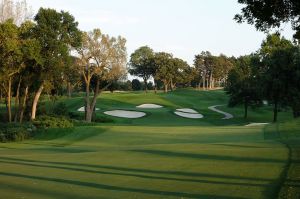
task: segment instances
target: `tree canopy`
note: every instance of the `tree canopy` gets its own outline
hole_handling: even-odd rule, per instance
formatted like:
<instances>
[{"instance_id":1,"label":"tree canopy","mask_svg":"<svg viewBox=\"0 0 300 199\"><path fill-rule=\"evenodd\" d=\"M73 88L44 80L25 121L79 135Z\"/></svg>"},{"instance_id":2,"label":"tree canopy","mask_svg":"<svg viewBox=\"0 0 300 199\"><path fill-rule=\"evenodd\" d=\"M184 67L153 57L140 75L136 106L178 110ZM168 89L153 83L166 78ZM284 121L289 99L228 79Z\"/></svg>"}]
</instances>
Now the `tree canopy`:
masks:
<instances>
[{"instance_id":1,"label":"tree canopy","mask_svg":"<svg viewBox=\"0 0 300 199\"><path fill-rule=\"evenodd\" d=\"M293 30L295 31L294 38L300 40L300 20L299 22L300 14L300 0L275 0L277 1L269 0L238 0L239 3L246 5L242 9L240 14L235 15L234 19L239 23L246 22L250 24L254 24L258 30L266 31L272 28L278 28L282 23L291 22Z\"/></svg>"}]
</instances>

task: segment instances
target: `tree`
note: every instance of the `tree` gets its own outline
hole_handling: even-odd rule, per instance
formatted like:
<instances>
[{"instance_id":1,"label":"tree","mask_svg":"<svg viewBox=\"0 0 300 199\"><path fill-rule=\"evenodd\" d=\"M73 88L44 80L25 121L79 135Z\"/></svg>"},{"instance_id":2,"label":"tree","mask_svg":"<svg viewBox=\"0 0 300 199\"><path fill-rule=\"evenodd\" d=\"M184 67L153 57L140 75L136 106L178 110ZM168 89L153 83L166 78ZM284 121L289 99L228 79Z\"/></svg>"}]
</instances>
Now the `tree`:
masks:
<instances>
[{"instance_id":1,"label":"tree","mask_svg":"<svg viewBox=\"0 0 300 199\"><path fill-rule=\"evenodd\" d=\"M228 105L232 107L240 104L244 104L244 118L248 118L248 108L251 104L251 106L256 106L261 104L260 88L261 86L257 81L257 77L254 66L255 61L254 60L258 57L255 55L248 56L243 56L238 58L234 67L230 70L227 81L225 89L227 93L230 97Z\"/></svg>"},{"instance_id":2,"label":"tree","mask_svg":"<svg viewBox=\"0 0 300 199\"><path fill-rule=\"evenodd\" d=\"M277 34L271 34L273 35L268 35L265 41L263 41L260 51L260 54L263 65L261 69L263 84L264 91L264 95L274 106L273 113L274 111L273 122L277 121L278 108L281 105L287 104L286 101L288 93L287 94L288 89L292 87L289 82L290 82L290 77L294 72L292 69L294 51L294 47L292 43L284 38Z\"/></svg>"},{"instance_id":3,"label":"tree","mask_svg":"<svg viewBox=\"0 0 300 199\"><path fill-rule=\"evenodd\" d=\"M34 70L37 72L35 77L36 83L35 87L36 87L33 101L31 115L31 119L34 120L36 116L37 105L41 94L44 88L45 82L52 82L60 78L56 78L61 76L62 72L66 63L71 59L70 52L71 48L79 46L81 42L81 33L78 29L78 24L75 20L74 17L67 12L62 11L58 12L53 9L47 9L41 8L37 14L34 19L36 23L36 25L33 30L33 33L36 37L41 46L41 56L44 60L43 64L38 65Z\"/></svg>"},{"instance_id":4,"label":"tree","mask_svg":"<svg viewBox=\"0 0 300 199\"><path fill-rule=\"evenodd\" d=\"M173 77L172 71L173 69L173 65L172 60L173 56L171 54L163 52L160 52L155 54L154 62L156 70L155 75L155 79L161 80L163 82L164 86L164 92L168 92L168 87L170 84Z\"/></svg>"},{"instance_id":5,"label":"tree","mask_svg":"<svg viewBox=\"0 0 300 199\"><path fill-rule=\"evenodd\" d=\"M2 83L2 87L5 92L6 96L6 104L8 116L8 121L11 122L12 120L11 104L12 92L12 87L13 79L16 75L20 71L22 67L21 62L22 62L22 58L21 41L18 27L14 24L12 20L9 20L0 24L0 79Z\"/></svg>"},{"instance_id":6,"label":"tree","mask_svg":"<svg viewBox=\"0 0 300 199\"><path fill-rule=\"evenodd\" d=\"M132 88L134 91L138 91L141 90L142 86L140 81L137 79L133 79L131 83L132 83Z\"/></svg>"},{"instance_id":7,"label":"tree","mask_svg":"<svg viewBox=\"0 0 300 199\"><path fill-rule=\"evenodd\" d=\"M300 39L300 25L299 21L300 13L300 4L299 0L278 0L274 1L270 0L238 0L238 3L246 5L242 9L240 14L235 15L234 19L239 23L246 22L250 24L254 24L258 30L266 31L272 28L280 27L281 23L291 22L293 30L295 30L294 38Z\"/></svg>"},{"instance_id":8,"label":"tree","mask_svg":"<svg viewBox=\"0 0 300 199\"><path fill-rule=\"evenodd\" d=\"M289 75L289 82L288 80L289 85L288 90L287 89L288 95L287 100L290 104L291 108L292 107L294 119L300 117L300 47L298 46L299 47L295 47L292 60L293 60L293 64L292 62Z\"/></svg>"},{"instance_id":9,"label":"tree","mask_svg":"<svg viewBox=\"0 0 300 199\"><path fill-rule=\"evenodd\" d=\"M152 49L147 46L142 46L133 53L131 54L129 63L131 68L130 67L129 74L137 76L143 79L145 85L144 88L146 93L147 91L147 82L153 73L153 69L154 70L152 62L154 54Z\"/></svg>"},{"instance_id":10,"label":"tree","mask_svg":"<svg viewBox=\"0 0 300 199\"><path fill-rule=\"evenodd\" d=\"M117 80L125 75L126 69L126 40L120 36L117 38L104 34L101 33L100 29L95 29L90 32L86 32L82 34L82 45L77 49L79 58L78 63L78 69L81 73L84 79L86 96L85 97L85 119L88 123L92 121L92 114L96 104L98 95L104 90L109 87L112 82ZM93 92L94 94L92 100L90 100L90 94L91 84L92 78L95 82ZM100 90L100 83L107 82Z\"/></svg>"}]
</instances>

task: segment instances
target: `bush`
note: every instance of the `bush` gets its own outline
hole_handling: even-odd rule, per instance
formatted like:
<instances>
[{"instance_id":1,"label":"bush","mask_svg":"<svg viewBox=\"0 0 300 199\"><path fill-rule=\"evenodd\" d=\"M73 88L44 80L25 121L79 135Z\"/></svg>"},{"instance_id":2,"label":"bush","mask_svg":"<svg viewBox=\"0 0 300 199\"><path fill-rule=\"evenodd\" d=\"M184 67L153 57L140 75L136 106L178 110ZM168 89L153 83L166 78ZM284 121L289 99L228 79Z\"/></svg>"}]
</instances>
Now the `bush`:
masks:
<instances>
[{"instance_id":1,"label":"bush","mask_svg":"<svg viewBox=\"0 0 300 199\"><path fill-rule=\"evenodd\" d=\"M83 120L84 118L84 114L76 112L69 112L68 115L71 119L79 120Z\"/></svg>"},{"instance_id":2,"label":"bush","mask_svg":"<svg viewBox=\"0 0 300 199\"><path fill-rule=\"evenodd\" d=\"M93 122L102 123L112 123L115 121L112 119L107 117L101 116L95 116L97 117L93 118Z\"/></svg>"},{"instance_id":3,"label":"bush","mask_svg":"<svg viewBox=\"0 0 300 199\"><path fill-rule=\"evenodd\" d=\"M40 116L36 118L33 123L36 127L41 129L56 128L72 128L74 126L71 120L68 119L64 117L60 117L44 116Z\"/></svg>"},{"instance_id":4,"label":"bush","mask_svg":"<svg viewBox=\"0 0 300 199\"><path fill-rule=\"evenodd\" d=\"M32 136L32 132L36 129L30 124L18 124L12 123L10 124L0 124L0 142L19 141L21 141L29 138Z\"/></svg>"},{"instance_id":5,"label":"bush","mask_svg":"<svg viewBox=\"0 0 300 199\"><path fill-rule=\"evenodd\" d=\"M61 116L68 116L69 112L68 114L68 110L66 104L62 102L60 102L56 104L53 109L53 114Z\"/></svg>"}]
</instances>

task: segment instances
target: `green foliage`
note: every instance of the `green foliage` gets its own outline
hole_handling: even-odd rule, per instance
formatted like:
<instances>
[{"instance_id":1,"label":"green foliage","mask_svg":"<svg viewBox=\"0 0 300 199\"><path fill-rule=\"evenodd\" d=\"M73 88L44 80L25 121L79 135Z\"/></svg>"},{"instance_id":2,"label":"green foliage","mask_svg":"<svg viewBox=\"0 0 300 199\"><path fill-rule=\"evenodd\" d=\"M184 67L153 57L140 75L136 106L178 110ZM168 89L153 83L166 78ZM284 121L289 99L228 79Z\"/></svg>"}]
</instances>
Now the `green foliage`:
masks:
<instances>
[{"instance_id":1,"label":"green foliage","mask_svg":"<svg viewBox=\"0 0 300 199\"><path fill-rule=\"evenodd\" d=\"M0 123L0 142L20 141L22 141L31 137L33 132L34 128L32 125L28 124L22 124L24 125L14 123L8 124L6 124Z\"/></svg>"},{"instance_id":2,"label":"green foliage","mask_svg":"<svg viewBox=\"0 0 300 199\"><path fill-rule=\"evenodd\" d=\"M53 110L53 114L61 116L68 116L69 114L68 108L67 107L65 103L63 102L59 102L54 106Z\"/></svg>"},{"instance_id":3,"label":"green foliage","mask_svg":"<svg viewBox=\"0 0 300 199\"><path fill-rule=\"evenodd\" d=\"M147 46L143 46L138 49L133 53L131 54L130 59L130 63L129 61L130 67L129 72L132 76L133 75L143 78L145 84L147 81L154 73L155 67L154 69L153 61L154 53L152 49ZM147 87L145 87L145 90L147 90Z\"/></svg>"},{"instance_id":4,"label":"green foliage","mask_svg":"<svg viewBox=\"0 0 300 199\"><path fill-rule=\"evenodd\" d=\"M225 89L230 96L228 105L232 107L240 104L244 104L245 109L245 113L244 117L247 118L247 111L249 105L254 106L259 106L261 103L261 85L257 78L257 74L255 74L255 66L253 65L254 61L257 57L256 55L246 56L240 57L236 60L234 68L230 71L228 76L227 83Z\"/></svg>"},{"instance_id":5,"label":"green foliage","mask_svg":"<svg viewBox=\"0 0 300 199\"><path fill-rule=\"evenodd\" d=\"M112 123L115 121L113 119L103 116L98 116L94 117L92 121L98 123Z\"/></svg>"},{"instance_id":6,"label":"green foliage","mask_svg":"<svg viewBox=\"0 0 300 199\"><path fill-rule=\"evenodd\" d=\"M278 0L274 1L258 0L252 1L254 0L237 0L241 4L245 4L241 11L243 13L235 15L234 19L239 23L246 22L250 24L254 24L258 30L266 31L273 28L278 28L282 23L286 23L290 21L292 25L292 28L296 31L294 35L295 38L300 39L300 27L299 20L300 12L299 5L299 0Z\"/></svg>"},{"instance_id":7,"label":"green foliage","mask_svg":"<svg viewBox=\"0 0 300 199\"><path fill-rule=\"evenodd\" d=\"M132 90L137 91L142 89L142 85L140 81L137 79L133 79L131 83L132 85Z\"/></svg>"},{"instance_id":8,"label":"green foliage","mask_svg":"<svg viewBox=\"0 0 300 199\"><path fill-rule=\"evenodd\" d=\"M74 126L72 122L68 119L64 117L60 117L46 116L38 116L33 122L34 125L38 128L42 129L57 128L72 128Z\"/></svg>"}]
</instances>

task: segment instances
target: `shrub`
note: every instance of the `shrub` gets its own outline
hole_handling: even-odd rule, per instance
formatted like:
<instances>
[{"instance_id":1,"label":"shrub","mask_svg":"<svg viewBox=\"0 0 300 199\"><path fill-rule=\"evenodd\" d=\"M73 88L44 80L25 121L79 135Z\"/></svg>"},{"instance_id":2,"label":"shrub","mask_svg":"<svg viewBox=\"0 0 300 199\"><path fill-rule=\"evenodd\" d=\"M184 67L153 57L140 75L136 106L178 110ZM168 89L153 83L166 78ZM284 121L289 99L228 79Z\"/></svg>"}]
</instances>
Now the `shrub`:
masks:
<instances>
[{"instance_id":1,"label":"shrub","mask_svg":"<svg viewBox=\"0 0 300 199\"><path fill-rule=\"evenodd\" d=\"M112 119L107 117L101 116L96 116L95 118L94 116L93 122L102 123L112 123L115 121Z\"/></svg>"},{"instance_id":2,"label":"shrub","mask_svg":"<svg viewBox=\"0 0 300 199\"><path fill-rule=\"evenodd\" d=\"M79 120L83 120L84 118L84 114L75 112L69 112L68 114L71 119Z\"/></svg>"},{"instance_id":3,"label":"shrub","mask_svg":"<svg viewBox=\"0 0 300 199\"><path fill-rule=\"evenodd\" d=\"M68 114L68 110L66 104L62 102L60 102L56 104L53 109L53 114L61 116L68 116L69 112Z\"/></svg>"},{"instance_id":4,"label":"shrub","mask_svg":"<svg viewBox=\"0 0 300 199\"><path fill-rule=\"evenodd\" d=\"M36 127L41 129L56 128L72 128L74 126L71 120L68 119L64 117L60 117L46 116L40 116L36 118L33 123Z\"/></svg>"},{"instance_id":5,"label":"shrub","mask_svg":"<svg viewBox=\"0 0 300 199\"><path fill-rule=\"evenodd\" d=\"M12 123L10 124L0 124L0 142L19 141L21 141L29 138L32 136L32 132L36 129L30 124L18 124Z\"/></svg>"}]
</instances>

